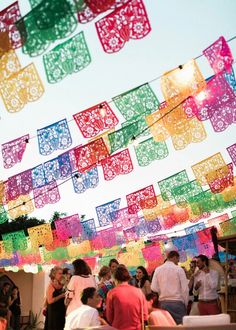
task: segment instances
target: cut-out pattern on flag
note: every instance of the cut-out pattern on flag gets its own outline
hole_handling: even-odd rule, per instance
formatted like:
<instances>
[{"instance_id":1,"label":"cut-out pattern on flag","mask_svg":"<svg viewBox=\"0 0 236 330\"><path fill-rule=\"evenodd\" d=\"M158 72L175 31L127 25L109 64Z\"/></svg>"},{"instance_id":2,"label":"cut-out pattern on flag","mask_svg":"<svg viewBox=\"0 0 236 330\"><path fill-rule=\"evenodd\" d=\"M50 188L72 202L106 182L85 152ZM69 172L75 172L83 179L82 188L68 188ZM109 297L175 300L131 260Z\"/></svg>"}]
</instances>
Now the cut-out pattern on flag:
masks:
<instances>
[{"instance_id":1,"label":"cut-out pattern on flag","mask_svg":"<svg viewBox=\"0 0 236 330\"><path fill-rule=\"evenodd\" d=\"M53 182L47 185L43 186L39 188L35 188L33 191L34 199L34 203L36 208L41 208L45 206L47 204L53 204L57 203L60 199L60 195L57 184L54 180Z\"/></svg>"},{"instance_id":2,"label":"cut-out pattern on flag","mask_svg":"<svg viewBox=\"0 0 236 330\"><path fill-rule=\"evenodd\" d=\"M202 90L206 86L206 82L197 65L194 59L190 61L183 65L164 74L161 78L161 87L163 95L165 99L169 106L175 106L179 104L184 100L190 96L196 94Z\"/></svg>"},{"instance_id":3,"label":"cut-out pattern on flag","mask_svg":"<svg viewBox=\"0 0 236 330\"><path fill-rule=\"evenodd\" d=\"M62 218L61 218L55 221L54 222L57 233L57 237L61 240L65 240L71 237L77 237L81 236L82 232L82 227L80 221L79 215L77 214L75 214L70 216Z\"/></svg>"},{"instance_id":4,"label":"cut-out pattern on flag","mask_svg":"<svg viewBox=\"0 0 236 330\"><path fill-rule=\"evenodd\" d=\"M170 190L175 200L177 205L181 207L186 207L186 206L188 202L188 198L199 194L203 191L201 185L195 180L192 181L176 187L172 187L174 188Z\"/></svg>"},{"instance_id":5,"label":"cut-out pattern on flag","mask_svg":"<svg viewBox=\"0 0 236 330\"><path fill-rule=\"evenodd\" d=\"M38 5L19 20L17 21L16 26L19 31L24 44L22 49L23 53L27 54L30 56L37 56L43 53L50 45L53 41L64 38L68 37L75 29L77 25L77 21L75 17L73 12L72 5L68 0L46 0L44 1L40 1Z\"/></svg>"},{"instance_id":6,"label":"cut-out pattern on flag","mask_svg":"<svg viewBox=\"0 0 236 330\"><path fill-rule=\"evenodd\" d=\"M207 180L206 179L206 175L211 172L220 168L226 166L226 164L220 152L211 156L192 166L191 167L193 171L194 175L199 183L203 186L208 184Z\"/></svg>"},{"instance_id":7,"label":"cut-out pattern on flag","mask_svg":"<svg viewBox=\"0 0 236 330\"><path fill-rule=\"evenodd\" d=\"M128 241L137 241L139 238L138 233L137 235L136 228L134 227L133 227L123 230L124 236L127 242Z\"/></svg>"},{"instance_id":8,"label":"cut-out pattern on flag","mask_svg":"<svg viewBox=\"0 0 236 330\"><path fill-rule=\"evenodd\" d=\"M148 136L150 135L150 131L146 121L146 119L144 115L140 115L140 116L133 117L132 119L128 120L121 124L122 128L123 128L132 124L136 124L137 126L137 130L135 136L139 138L139 137Z\"/></svg>"},{"instance_id":9,"label":"cut-out pattern on flag","mask_svg":"<svg viewBox=\"0 0 236 330\"><path fill-rule=\"evenodd\" d=\"M231 235L236 233L236 217L233 218L228 220L221 223L220 224L221 230L223 234L223 236L226 236Z\"/></svg>"},{"instance_id":10,"label":"cut-out pattern on flag","mask_svg":"<svg viewBox=\"0 0 236 330\"><path fill-rule=\"evenodd\" d=\"M139 166L146 166L150 164L152 162L156 160L160 160L166 158L169 154L167 146L165 142L165 141L160 142L156 142L153 138L150 138L140 143L139 144L139 145L135 147L135 151Z\"/></svg>"},{"instance_id":11,"label":"cut-out pattern on flag","mask_svg":"<svg viewBox=\"0 0 236 330\"><path fill-rule=\"evenodd\" d=\"M216 74L217 74L225 70L229 72L231 72L231 67L233 63L233 57L230 49L227 42L223 36L221 36L211 45L203 51L204 56L207 58L212 68Z\"/></svg>"},{"instance_id":12,"label":"cut-out pattern on flag","mask_svg":"<svg viewBox=\"0 0 236 330\"><path fill-rule=\"evenodd\" d=\"M10 48L14 49L18 48L22 46L22 42L20 36L20 34L15 24L21 17L18 1L16 1L5 8L1 11L0 12L0 24L1 32L7 32L9 40L10 46Z\"/></svg>"},{"instance_id":13,"label":"cut-out pattern on flag","mask_svg":"<svg viewBox=\"0 0 236 330\"><path fill-rule=\"evenodd\" d=\"M105 158L101 161L102 169L103 167L104 179L106 180L110 180L114 179L117 175L124 175L129 173L133 171L133 166L129 151L129 149L125 149L125 150Z\"/></svg>"},{"instance_id":14,"label":"cut-out pattern on flag","mask_svg":"<svg viewBox=\"0 0 236 330\"><path fill-rule=\"evenodd\" d=\"M221 191L221 195L222 197L224 202L229 202L234 200L235 198L236 200L236 177L235 175L233 185L228 187L222 192Z\"/></svg>"},{"instance_id":15,"label":"cut-out pattern on flag","mask_svg":"<svg viewBox=\"0 0 236 330\"><path fill-rule=\"evenodd\" d=\"M176 238L172 238L173 245L179 250L177 251L184 251L190 249L196 249L195 239L193 234L189 234L181 237Z\"/></svg>"},{"instance_id":16,"label":"cut-out pattern on flag","mask_svg":"<svg viewBox=\"0 0 236 330\"><path fill-rule=\"evenodd\" d=\"M103 159L107 157L109 154L105 144L102 138L100 138L80 147L75 148L74 151L75 156L77 165L79 172L83 173L84 172L88 170L92 167L93 167Z\"/></svg>"},{"instance_id":17,"label":"cut-out pattern on flag","mask_svg":"<svg viewBox=\"0 0 236 330\"><path fill-rule=\"evenodd\" d=\"M147 261L157 260L162 257L162 253L159 245L158 244L154 244L156 245L146 246L141 250L144 258Z\"/></svg>"},{"instance_id":18,"label":"cut-out pattern on flag","mask_svg":"<svg viewBox=\"0 0 236 330\"><path fill-rule=\"evenodd\" d=\"M114 127L119 123L118 119L106 101L102 103L98 104L90 108L73 115L74 120L75 120L82 134L85 138L91 138L95 136L106 129L109 129Z\"/></svg>"},{"instance_id":19,"label":"cut-out pattern on flag","mask_svg":"<svg viewBox=\"0 0 236 330\"><path fill-rule=\"evenodd\" d=\"M174 198L172 191L174 187L178 187L183 185L184 184L189 182L189 179L186 170L184 170L180 172L162 180L158 182L159 187L161 192L161 195L164 201L169 201Z\"/></svg>"},{"instance_id":20,"label":"cut-out pattern on flag","mask_svg":"<svg viewBox=\"0 0 236 330\"><path fill-rule=\"evenodd\" d=\"M66 178L70 176L72 171L71 170L69 155L68 153L64 153L56 158L44 163L44 172L46 183L47 184L53 181L66 179Z\"/></svg>"},{"instance_id":21,"label":"cut-out pattern on flag","mask_svg":"<svg viewBox=\"0 0 236 330\"><path fill-rule=\"evenodd\" d=\"M32 62L31 64L23 68L19 71L13 74L7 79L0 83L0 90L6 109L10 112L15 112L19 111L29 102L33 102L39 99L44 93L44 89L42 83L35 66Z\"/></svg>"},{"instance_id":22,"label":"cut-out pattern on flag","mask_svg":"<svg viewBox=\"0 0 236 330\"><path fill-rule=\"evenodd\" d=\"M3 205L0 204L0 225L8 221L8 218L6 210L4 209Z\"/></svg>"},{"instance_id":23,"label":"cut-out pattern on flag","mask_svg":"<svg viewBox=\"0 0 236 330\"><path fill-rule=\"evenodd\" d=\"M82 70L90 64L91 60L90 54L87 46L83 31L63 43L58 45L54 48L48 53L43 56L43 60L48 82L51 83L56 83L60 81L65 78L68 74L72 74L78 72Z\"/></svg>"},{"instance_id":24,"label":"cut-out pattern on flag","mask_svg":"<svg viewBox=\"0 0 236 330\"><path fill-rule=\"evenodd\" d=\"M230 158L231 156L232 161L236 167L236 143L232 145L228 147L227 146L227 151L228 151Z\"/></svg>"},{"instance_id":25,"label":"cut-out pattern on flag","mask_svg":"<svg viewBox=\"0 0 236 330\"><path fill-rule=\"evenodd\" d=\"M16 199L8 202L7 206L8 210L9 217L13 219L14 219L22 215L24 215L32 213L34 211L34 207L32 201L30 197L30 195L21 195Z\"/></svg>"},{"instance_id":26,"label":"cut-out pattern on flag","mask_svg":"<svg viewBox=\"0 0 236 330\"><path fill-rule=\"evenodd\" d=\"M48 155L52 153L54 151L58 149L65 149L70 147L72 143L72 140L70 132L66 118L62 120L57 122L53 124L43 128L37 130L38 140L39 150L40 154L44 155Z\"/></svg>"},{"instance_id":27,"label":"cut-out pattern on flag","mask_svg":"<svg viewBox=\"0 0 236 330\"><path fill-rule=\"evenodd\" d=\"M192 226L185 228L185 231L186 235L191 234L193 234L197 232L206 228L205 225L205 223L203 222L196 224Z\"/></svg>"},{"instance_id":28,"label":"cut-out pattern on flag","mask_svg":"<svg viewBox=\"0 0 236 330\"><path fill-rule=\"evenodd\" d=\"M220 132L224 130L231 124L235 121L235 114L234 116L236 105L234 92L226 80L223 74L216 75L207 82L206 88L193 98L196 104L197 111L195 114L199 120L203 121L204 120L210 119L214 130L217 132Z\"/></svg>"},{"instance_id":29,"label":"cut-out pattern on flag","mask_svg":"<svg viewBox=\"0 0 236 330\"><path fill-rule=\"evenodd\" d=\"M102 205L96 207L96 211L100 227L101 226L105 226L110 225L112 220L111 215L111 213L116 211L119 210L121 199L122 198L119 198L117 199Z\"/></svg>"},{"instance_id":30,"label":"cut-out pattern on flag","mask_svg":"<svg viewBox=\"0 0 236 330\"><path fill-rule=\"evenodd\" d=\"M165 113L161 109L151 114L146 117L146 121L148 125L151 133L153 136L154 140L158 142L166 140L170 135L170 134L166 127L165 126L162 118Z\"/></svg>"},{"instance_id":31,"label":"cut-out pattern on flag","mask_svg":"<svg viewBox=\"0 0 236 330\"><path fill-rule=\"evenodd\" d=\"M26 144L28 143L29 139L29 134L28 134L21 137L3 144L2 143L2 147L3 166L7 169L12 167L16 164L22 161L23 156L26 148Z\"/></svg>"},{"instance_id":32,"label":"cut-out pattern on flag","mask_svg":"<svg viewBox=\"0 0 236 330\"><path fill-rule=\"evenodd\" d=\"M126 120L130 120L136 117L141 115L146 116L156 111L159 106L159 102L156 96L149 85L148 83L138 87L120 95L112 99L116 106Z\"/></svg>"},{"instance_id":33,"label":"cut-out pattern on flag","mask_svg":"<svg viewBox=\"0 0 236 330\"><path fill-rule=\"evenodd\" d=\"M132 213L136 213L142 209L149 209L155 207L157 204L157 200L155 192L153 185L151 185L144 188L130 194L126 195L127 204L129 213L134 214Z\"/></svg>"},{"instance_id":34,"label":"cut-out pattern on flag","mask_svg":"<svg viewBox=\"0 0 236 330\"><path fill-rule=\"evenodd\" d=\"M127 41L131 39L139 39L143 38L151 31L151 27L148 18L145 7L142 0L132 0L120 8L117 9L110 14L101 19L95 23L98 35L102 45L105 52L109 53L113 53L118 51L122 49Z\"/></svg>"},{"instance_id":35,"label":"cut-out pattern on flag","mask_svg":"<svg viewBox=\"0 0 236 330\"><path fill-rule=\"evenodd\" d=\"M75 172L72 175L72 180L75 193L82 193L86 191L88 189L97 187L99 183L99 179L97 167L96 166L83 173Z\"/></svg>"},{"instance_id":36,"label":"cut-out pattern on flag","mask_svg":"<svg viewBox=\"0 0 236 330\"><path fill-rule=\"evenodd\" d=\"M207 221L208 225L211 227L213 226L217 228L217 232L220 237L222 234L221 228L220 225L222 222L229 220L229 216L226 212L225 214L223 214L219 216L212 218Z\"/></svg>"},{"instance_id":37,"label":"cut-out pattern on flag","mask_svg":"<svg viewBox=\"0 0 236 330\"><path fill-rule=\"evenodd\" d=\"M17 56L14 50L10 50L9 52L3 54L0 58L0 73L1 71L0 80L1 82L9 78L15 73L16 73L21 70L21 65ZM1 51L1 45L0 47L0 53ZM0 36L1 38L1 33Z\"/></svg>"},{"instance_id":38,"label":"cut-out pattern on flag","mask_svg":"<svg viewBox=\"0 0 236 330\"><path fill-rule=\"evenodd\" d=\"M45 185L46 185L46 181L45 177L43 164L40 164L32 169L32 178L33 188L39 188Z\"/></svg>"},{"instance_id":39,"label":"cut-out pattern on flag","mask_svg":"<svg viewBox=\"0 0 236 330\"><path fill-rule=\"evenodd\" d=\"M6 53L10 51L11 47L10 41L9 39L9 35L7 31L0 31L0 60L2 56Z\"/></svg>"},{"instance_id":40,"label":"cut-out pattern on flag","mask_svg":"<svg viewBox=\"0 0 236 330\"><path fill-rule=\"evenodd\" d=\"M90 240L96 237L96 228L94 219L90 219L81 222L82 229L82 233L83 239L87 239Z\"/></svg>"},{"instance_id":41,"label":"cut-out pattern on flag","mask_svg":"<svg viewBox=\"0 0 236 330\"><path fill-rule=\"evenodd\" d=\"M229 72L225 72L224 75L225 78L228 83L233 90L235 94L236 92L236 83L235 74L232 66L230 74Z\"/></svg>"},{"instance_id":42,"label":"cut-out pattern on flag","mask_svg":"<svg viewBox=\"0 0 236 330\"><path fill-rule=\"evenodd\" d=\"M92 249L97 250L99 250L103 248L110 248L116 245L116 237L115 232L113 228L107 228L109 229L100 230L97 234L96 238L94 238L91 242Z\"/></svg>"},{"instance_id":43,"label":"cut-out pattern on flag","mask_svg":"<svg viewBox=\"0 0 236 330\"><path fill-rule=\"evenodd\" d=\"M139 220L138 214L131 214L128 212L128 208L127 207L118 210L111 213L110 214L112 220L112 224L115 230L116 231L120 231L124 229L132 227L138 224Z\"/></svg>"},{"instance_id":44,"label":"cut-out pattern on flag","mask_svg":"<svg viewBox=\"0 0 236 330\"><path fill-rule=\"evenodd\" d=\"M72 171L71 161L70 158L70 154L69 152L65 152L57 157L59 165L60 177L60 179L63 179L67 178L71 175Z\"/></svg>"},{"instance_id":45,"label":"cut-out pattern on flag","mask_svg":"<svg viewBox=\"0 0 236 330\"><path fill-rule=\"evenodd\" d=\"M0 182L0 205L5 204L5 196L6 186L5 182L1 181Z\"/></svg>"},{"instance_id":46,"label":"cut-out pattern on flag","mask_svg":"<svg viewBox=\"0 0 236 330\"><path fill-rule=\"evenodd\" d=\"M19 250L19 251L28 249L27 248L27 242L24 230L20 230L20 231L13 232L4 234L2 234L3 244L4 242L4 248L6 252L13 252Z\"/></svg>"},{"instance_id":47,"label":"cut-out pattern on flag","mask_svg":"<svg viewBox=\"0 0 236 330\"><path fill-rule=\"evenodd\" d=\"M136 136L137 134L138 127L138 123L135 122L122 128L109 134L108 133L109 144L110 142L111 153L112 153L122 148L127 147L129 143L131 143Z\"/></svg>"},{"instance_id":48,"label":"cut-out pattern on flag","mask_svg":"<svg viewBox=\"0 0 236 330\"><path fill-rule=\"evenodd\" d=\"M176 150L181 150L185 148L191 143L198 143L206 139L207 135L206 131L203 124L196 118L195 118L188 120L188 119L183 120L186 122L185 129L182 133L178 134L172 134L171 137L173 145Z\"/></svg>"},{"instance_id":49,"label":"cut-out pattern on flag","mask_svg":"<svg viewBox=\"0 0 236 330\"><path fill-rule=\"evenodd\" d=\"M70 240L68 239L62 240L58 238L57 231L55 228L53 231L52 229L53 241L54 242L47 244L45 244L45 248L49 251L52 251L59 247L65 247L69 245L70 244Z\"/></svg>"},{"instance_id":50,"label":"cut-out pattern on flag","mask_svg":"<svg viewBox=\"0 0 236 330\"><path fill-rule=\"evenodd\" d=\"M110 155L111 150L110 143L108 138L108 134L109 134L115 131L115 128L114 128L112 129L111 129L107 131L106 131L103 133L98 135L90 140L89 139L89 143L90 141L94 141L94 140L102 138L106 146L109 153Z\"/></svg>"},{"instance_id":51,"label":"cut-out pattern on flag","mask_svg":"<svg viewBox=\"0 0 236 330\"><path fill-rule=\"evenodd\" d=\"M147 221L150 221L154 220L162 215L163 210L164 210L172 205L171 204L169 201L165 201L163 200L161 195L157 195L159 196L156 196L157 201L157 205L151 209L146 209L142 210L144 217Z\"/></svg>"},{"instance_id":52,"label":"cut-out pattern on flag","mask_svg":"<svg viewBox=\"0 0 236 330\"><path fill-rule=\"evenodd\" d=\"M41 245L45 245L49 244L53 242L53 237L50 224L42 224L44 225L40 225L29 228L27 230L30 238L31 244L32 247L35 248L39 247Z\"/></svg>"},{"instance_id":53,"label":"cut-out pattern on flag","mask_svg":"<svg viewBox=\"0 0 236 330\"><path fill-rule=\"evenodd\" d=\"M209 227L204 229L200 231L199 231L195 234L200 244L204 244L207 243L212 240L211 233L211 229L213 228Z\"/></svg>"},{"instance_id":54,"label":"cut-out pattern on flag","mask_svg":"<svg viewBox=\"0 0 236 330\"><path fill-rule=\"evenodd\" d=\"M136 232L138 237L141 238L147 236L148 233L147 224L144 218L140 216L138 224L135 227Z\"/></svg>"},{"instance_id":55,"label":"cut-out pattern on flag","mask_svg":"<svg viewBox=\"0 0 236 330\"><path fill-rule=\"evenodd\" d=\"M156 220L148 221L146 223L147 231L149 235L149 237L151 237L150 235L154 235L158 233L158 232L162 230L162 226L160 221L161 219L159 218L154 219Z\"/></svg>"},{"instance_id":56,"label":"cut-out pattern on flag","mask_svg":"<svg viewBox=\"0 0 236 330\"><path fill-rule=\"evenodd\" d=\"M170 207L162 210L162 217L161 222L164 229L169 229L173 227L178 224L186 222L188 219L189 221L189 214L188 209L183 208L179 208L175 205L171 205Z\"/></svg>"},{"instance_id":57,"label":"cut-out pattern on flag","mask_svg":"<svg viewBox=\"0 0 236 330\"><path fill-rule=\"evenodd\" d=\"M20 195L26 195L30 193L32 191L33 187L31 171L31 169L30 169L9 178L7 182L7 200L9 201L17 199Z\"/></svg>"},{"instance_id":58,"label":"cut-out pattern on flag","mask_svg":"<svg viewBox=\"0 0 236 330\"><path fill-rule=\"evenodd\" d=\"M213 193L219 193L221 192L228 187L234 185L233 166L233 164L231 163L227 165L219 168L207 173L206 175L206 179L210 188Z\"/></svg>"}]
</instances>

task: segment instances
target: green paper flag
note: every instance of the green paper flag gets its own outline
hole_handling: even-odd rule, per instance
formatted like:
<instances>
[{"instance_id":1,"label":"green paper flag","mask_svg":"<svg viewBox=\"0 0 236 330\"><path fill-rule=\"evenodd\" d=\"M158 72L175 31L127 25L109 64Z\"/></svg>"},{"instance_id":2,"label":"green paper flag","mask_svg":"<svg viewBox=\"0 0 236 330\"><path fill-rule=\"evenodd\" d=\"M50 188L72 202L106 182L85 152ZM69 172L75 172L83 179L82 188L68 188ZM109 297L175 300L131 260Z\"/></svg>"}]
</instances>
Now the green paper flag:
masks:
<instances>
[{"instance_id":1,"label":"green paper flag","mask_svg":"<svg viewBox=\"0 0 236 330\"><path fill-rule=\"evenodd\" d=\"M137 159L139 166L146 166L150 164L152 162L156 160L160 160L166 158L168 155L168 149L166 144L165 141L161 142L157 142L152 138L150 138L142 142L136 147L135 146L135 151Z\"/></svg>"},{"instance_id":2,"label":"green paper flag","mask_svg":"<svg viewBox=\"0 0 236 330\"><path fill-rule=\"evenodd\" d=\"M47 54L43 56L44 65L47 77L49 83L55 83L60 81L68 75L80 71L90 64L91 60L90 54L85 40L84 34L85 33L81 32L65 42L58 45L54 48Z\"/></svg>"},{"instance_id":3,"label":"green paper flag","mask_svg":"<svg viewBox=\"0 0 236 330\"><path fill-rule=\"evenodd\" d=\"M182 186L184 184L189 182L189 179L186 170L184 170L180 172L169 177L158 182L159 187L161 192L162 197L164 201L168 201L175 198L172 192L173 188L176 187Z\"/></svg>"},{"instance_id":4,"label":"green paper flag","mask_svg":"<svg viewBox=\"0 0 236 330\"><path fill-rule=\"evenodd\" d=\"M112 153L122 148L127 147L128 144L132 142L132 138L136 136L138 128L138 126L137 122L135 122L116 131L109 134L108 133L109 144L110 142L111 153Z\"/></svg>"}]
</instances>

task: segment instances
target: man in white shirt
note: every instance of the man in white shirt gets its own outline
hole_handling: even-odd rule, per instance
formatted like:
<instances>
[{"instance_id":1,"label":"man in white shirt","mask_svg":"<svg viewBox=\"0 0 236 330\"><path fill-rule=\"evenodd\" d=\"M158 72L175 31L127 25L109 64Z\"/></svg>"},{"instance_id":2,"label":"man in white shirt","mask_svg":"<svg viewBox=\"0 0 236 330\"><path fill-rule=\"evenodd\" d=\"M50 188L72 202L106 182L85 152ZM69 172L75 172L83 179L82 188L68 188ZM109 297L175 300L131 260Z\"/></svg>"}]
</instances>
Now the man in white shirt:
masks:
<instances>
[{"instance_id":1,"label":"man in white shirt","mask_svg":"<svg viewBox=\"0 0 236 330\"><path fill-rule=\"evenodd\" d=\"M151 285L151 289L159 294L160 307L165 310L169 312L177 324L182 324L182 319L186 314L186 308L188 303L189 297L188 281L185 273L183 269L178 265L179 259L179 253L176 251L172 251L168 253L167 260L162 266L157 267L154 273Z\"/></svg>"},{"instance_id":2,"label":"man in white shirt","mask_svg":"<svg viewBox=\"0 0 236 330\"><path fill-rule=\"evenodd\" d=\"M220 310L218 304L218 297L217 290L219 282L219 274L216 270L209 269L209 260L207 256L203 255L199 255L197 258L197 266L200 270L194 274L190 282L193 280L194 284L193 285L193 292L198 295L199 298L198 307L200 315L212 315L219 314Z\"/></svg>"},{"instance_id":3,"label":"man in white shirt","mask_svg":"<svg viewBox=\"0 0 236 330\"><path fill-rule=\"evenodd\" d=\"M101 324L98 312L96 308L101 306L101 299L96 290L94 287L90 287L83 290L82 297L81 296L82 305L75 310L70 313L66 316L66 320L64 330L72 330L80 328L82 329L86 327L97 326L101 325Z\"/></svg>"}]
</instances>

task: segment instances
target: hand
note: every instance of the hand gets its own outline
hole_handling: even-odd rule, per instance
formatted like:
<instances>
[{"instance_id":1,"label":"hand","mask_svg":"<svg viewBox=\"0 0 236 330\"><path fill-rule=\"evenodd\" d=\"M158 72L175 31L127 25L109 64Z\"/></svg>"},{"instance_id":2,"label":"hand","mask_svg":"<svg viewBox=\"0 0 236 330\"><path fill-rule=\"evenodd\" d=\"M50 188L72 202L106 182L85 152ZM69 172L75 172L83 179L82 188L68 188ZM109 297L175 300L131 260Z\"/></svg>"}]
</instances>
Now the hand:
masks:
<instances>
[{"instance_id":1,"label":"hand","mask_svg":"<svg viewBox=\"0 0 236 330\"><path fill-rule=\"evenodd\" d=\"M200 287L202 283L200 282L202 281L197 281L196 285L194 287L195 290L198 290Z\"/></svg>"}]
</instances>

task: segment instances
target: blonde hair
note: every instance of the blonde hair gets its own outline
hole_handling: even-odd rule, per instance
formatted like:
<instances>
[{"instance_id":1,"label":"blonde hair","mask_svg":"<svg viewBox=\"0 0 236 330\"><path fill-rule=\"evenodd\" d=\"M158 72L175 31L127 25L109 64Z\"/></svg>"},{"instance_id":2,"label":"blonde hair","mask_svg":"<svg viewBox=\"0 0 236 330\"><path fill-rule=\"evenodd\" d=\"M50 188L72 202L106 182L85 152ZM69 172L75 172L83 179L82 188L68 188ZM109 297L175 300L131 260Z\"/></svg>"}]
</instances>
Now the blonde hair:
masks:
<instances>
[{"instance_id":1,"label":"blonde hair","mask_svg":"<svg viewBox=\"0 0 236 330\"><path fill-rule=\"evenodd\" d=\"M60 270L62 270L62 268L58 266L53 267L50 271L49 276L51 280L54 280L57 272Z\"/></svg>"}]
</instances>

